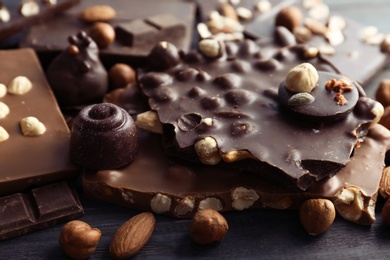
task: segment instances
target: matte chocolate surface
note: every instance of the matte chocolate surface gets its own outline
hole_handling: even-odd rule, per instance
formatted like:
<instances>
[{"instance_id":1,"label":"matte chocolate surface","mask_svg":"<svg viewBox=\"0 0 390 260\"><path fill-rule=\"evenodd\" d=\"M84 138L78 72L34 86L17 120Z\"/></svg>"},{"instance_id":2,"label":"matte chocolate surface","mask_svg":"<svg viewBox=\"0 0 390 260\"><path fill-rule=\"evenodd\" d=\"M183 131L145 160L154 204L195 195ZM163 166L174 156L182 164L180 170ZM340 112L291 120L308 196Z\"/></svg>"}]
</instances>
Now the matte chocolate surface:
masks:
<instances>
[{"instance_id":1,"label":"matte chocolate surface","mask_svg":"<svg viewBox=\"0 0 390 260\"><path fill-rule=\"evenodd\" d=\"M282 109L277 92L279 86L291 68L303 62L304 46L283 48L267 59L258 58L268 55L263 53L269 51L256 47L252 41L246 40L236 45L227 45L228 60L226 56L216 60L207 61L198 53L182 54L180 64L165 70L153 71L141 74L139 82L145 94L149 97L151 109L157 111L160 120L164 125L164 140L168 153L193 161L198 158L193 145L201 139L208 137L215 139L220 153L225 154L237 151L248 151L255 160L246 160L242 163L238 162L236 166L258 172L263 176L296 185L302 189L308 188L313 182L332 175L347 163L357 142L366 135L367 128L374 116L371 111L376 102L366 97L358 83L359 97L357 104L344 120L337 120L337 113L334 114L334 120L327 122L314 122L291 116ZM327 68L318 56L308 61L321 70ZM323 83L332 78L340 79L338 74L327 74L319 83L319 88L324 88ZM150 60L163 60L163 53L159 59L151 53ZM172 57L173 50L169 50L165 58ZM212 119L211 125L204 123L204 119ZM271 174L267 171L267 167L275 168ZM333 97L328 95L320 98L325 100Z\"/></svg>"},{"instance_id":2,"label":"matte chocolate surface","mask_svg":"<svg viewBox=\"0 0 390 260\"><path fill-rule=\"evenodd\" d=\"M390 132L381 125L376 125L370 131L362 146L356 150L355 154L345 168L341 169L334 177L320 181L305 192L284 188L277 184L263 179L257 174L219 167L193 164L169 157L165 154L161 145L161 136L140 131L140 152L134 162L121 169L85 173L83 177L83 184L86 197L134 209L154 212L179 218L190 217L200 208L207 206L221 211L240 210L251 208L275 208L279 209L296 208L307 198L327 198L336 202L344 189L356 186L364 199L363 206L360 210L353 207L354 203L350 203L339 200L335 207L342 209L341 215L351 221L361 224L372 224L375 219L373 215L386 152L389 148L390 142Z\"/></svg>"},{"instance_id":3,"label":"matte chocolate surface","mask_svg":"<svg viewBox=\"0 0 390 260\"><path fill-rule=\"evenodd\" d=\"M81 0L57 0L55 4L50 4L49 1L43 1L39 0L35 1L27 1L3 0L0 4L1 15L0 30L0 40L3 40L15 34L20 32L29 26L33 25L51 17L55 15L68 9L79 2ZM35 8L40 8L37 12L31 13ZM9 20L6 19L7 13L9 16ZM23 13L20 11L23 7ZM29 4L32 7L28 7Z\"/></svg>"},{"instance_id":4,"label":"matte chocolate surface","mask_svg":"<svg viewBox=\"0 0 390 260\"><path fill-rule=\"evenodd\" d=\"M8 105L10 112L6 117L0 120L0 125L9 133L9 139L0 143L0 152L1 156L0 165L0 195L18 192L33 186L39 186L56 181L62 180L78 174L78 168L69 160L69 145L70 133L48 84L37 57L32 49L19 49L15 50L0 51L0 69L2 72L0 76L0 82L6 85L14 78L18 76L26 76L32 83L32 87L30 91L22 95L19 95L7 93L0 101ZM40 120L46 126L46 131L43 135L31 137L23 135L20 128L20 124L21 118L32 116Z\"/></svg>"},{"instance_id":5,"label":"matte chocolate surface","mask_svg":"<svg viewBox=\"0 0 390 260\"><path fill-rule=\"evenodd\" d=\"M83 209L76 192L70 184L65 182L56 183L33 189L25 193L16 193L8 196L0 197L0 240L8 239L17 236L22 235L37 230L51 227L59 223L78 218L83 215Z\"/></svg>"},{"instance_id":6,"label":"matte chocolate surface","mask_svg":"<svg viewBox=\"0 0 390 260\"><path fill-rule=\"evenodd\" d=\"M151 0L146 1L136 0L130 3L126 0L114 0L110 1L102 0L83 0L80 4L72 8L63 14L59 15L47 22L33 27L22 41L20 46L34 48L42 58L45 54L52 56L66 49L67 45L66 39L69 35L73 35L82 30L89 31L90 25L78 20L77 15L87 7L97 5L109 5L116 10L116 18L109 22L117 29L117 40L105 49L101 49L100 53L103 63L111 65L118 62L122 62L129 63L137 67L141 66L145 62L145 58L155 43L163 39L174 42L178 47L188 51L191 44L195 11L194 4L187 1L171 0L167 1ZM142 24L143 31L139 26L132 26L132 24Z\"/></svg>"},{"instance_id":7,"label":"matte chocolate surface","mask_svg":"<svg viewBox=\"0 0 390 260\"><path fill-rule=\"evenodd\" d=\"M389 62L389 54L382 52L379 43L374 43L370 38L378 37L380 33L373 35L368 39L361 38L366 25L364 26L355 21L345 18L346 26L342 31L344 39L340 44L331 45L327 39L321 35L315 34L306 42L313 46L319 48L327 59L333 63L343 74L363 84L365 84L381 69ZM234 8L245 7L252 11L254 15L253 19L239 21L244 25L244 35L252 39L256 39L261 46L266 46L270 44L282 44L275 36L275 19L279 11L286 6L295 6L299 8L304 15L302 26L307 18L313 19L321 25L325 27L329 18L334 15L330 9L330 15L326 15L325 18L321 18L322 13L311 12L310 8L305 8L300 1L288 0L290 1L271 1L272 8L268 11L261 13L257 10L255 6L259 1L255 0L241 1ZM219 10L219 1L198 0L202 20L207 21L211 12Z\"/></svg>"}]
</instances>

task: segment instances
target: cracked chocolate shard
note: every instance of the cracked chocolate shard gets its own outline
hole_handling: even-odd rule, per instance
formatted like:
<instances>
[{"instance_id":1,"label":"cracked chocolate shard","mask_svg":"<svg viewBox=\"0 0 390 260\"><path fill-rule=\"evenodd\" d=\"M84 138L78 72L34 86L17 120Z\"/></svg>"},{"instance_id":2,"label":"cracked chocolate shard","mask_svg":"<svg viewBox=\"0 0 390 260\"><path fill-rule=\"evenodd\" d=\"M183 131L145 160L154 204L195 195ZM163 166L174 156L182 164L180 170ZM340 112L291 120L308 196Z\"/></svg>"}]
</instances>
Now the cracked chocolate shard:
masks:
<instances>
[{"instance_id":1,"label":"cracked chocolate shard","mask_svg":"<svg viewBox=\"0 0 390 260\"><path fill-rule=\"evenodd\" d=\"M67 221L81 217L83 214L83 210L77 194L73 187L67 182L62 182L56 183L33 189L23 193L17 193L2 197L0 197L0 240L3 240L22 235L34 231L51 227L58 223Z\"/></svg>"},{"instance_id":2,"label":"cracked chocolate shard","mask_svg":"<svg viewBox=\"0 0 390 260\"><path fill-rule=\"evenodd\" d=\"M336 104L328 91L320 91L312 104L321 107L330 100L333 107L329 110L319 109L313 116L307 113L313 110L306 110L298 117L285 108L278 93L278 88L292 68L304 62L307 46L303 45L274 49L272 55L270 49L260 48L250 40L237 43L226 43L226 51L221 44L222 57L212 59L204 57L201 52L182 53L178 56L174 47L165 42L155 47L148 58L159 67L151 67L147 70L139 73L139 82L143 92L148 96L151 109L157 112L159 119L164 127L164 144L168 153L190 161L211 164L226 163L230 166L255 172L266 178L305 190L314 182L333 175L347 164L357 144L363 140L372 122L380 117L383 107L377 102L365 96L363 89L356 82L349 80L355 89L350 101L353 107L347 110L343 117L339 118L339 110L346 108ZM334 72L328 73L319 72L320 78L316 88L325 88L325 83L333 78L340 79L345 77ZM321 55L308 59L319 71L326 70L331 71L332 65L321 59ZM321 113L331 111L331 115L327 115L327 120L323 122ZM210 45L203 54L218 45Z\"/></svg>"}]
</instances>

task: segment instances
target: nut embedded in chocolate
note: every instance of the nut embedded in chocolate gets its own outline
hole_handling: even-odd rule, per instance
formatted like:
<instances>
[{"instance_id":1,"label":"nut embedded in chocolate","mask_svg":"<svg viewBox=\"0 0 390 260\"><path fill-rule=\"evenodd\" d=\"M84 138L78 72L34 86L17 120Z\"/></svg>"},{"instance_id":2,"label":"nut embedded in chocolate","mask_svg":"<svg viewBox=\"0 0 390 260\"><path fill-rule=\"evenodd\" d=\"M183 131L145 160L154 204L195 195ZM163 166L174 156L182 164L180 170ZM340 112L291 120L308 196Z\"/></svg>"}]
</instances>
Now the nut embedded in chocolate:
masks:
<instances>
[{"instance_id":1,"label":"nut embedded in chocolate","mask_svg":"<svg viewBox=\"0 0 390 260\"><path fill-rule=\"evenodd\" d=\"M74 119L70 142L70 155L72 160L76 163L90 169L115 169L124 166L134 160L138 151L138 145L136 128L133 120L126 111L111 103L102 103L88 106L81 110L77 117Z\"/></svg>"},{"instance_id":2,"label":"nut embedded in chocolate","mask_svg":"<svg viewBox=\"0 0 390 260\"><path fill-rule=\"evenodd\" d=\"M149 62L152 67L158 70L165 70L173 67L177 65L180 61L179 53L175 45L172 44L168 42L163 41L156 45L151 51L148 57Z\"/></svg>"}]
</instances>

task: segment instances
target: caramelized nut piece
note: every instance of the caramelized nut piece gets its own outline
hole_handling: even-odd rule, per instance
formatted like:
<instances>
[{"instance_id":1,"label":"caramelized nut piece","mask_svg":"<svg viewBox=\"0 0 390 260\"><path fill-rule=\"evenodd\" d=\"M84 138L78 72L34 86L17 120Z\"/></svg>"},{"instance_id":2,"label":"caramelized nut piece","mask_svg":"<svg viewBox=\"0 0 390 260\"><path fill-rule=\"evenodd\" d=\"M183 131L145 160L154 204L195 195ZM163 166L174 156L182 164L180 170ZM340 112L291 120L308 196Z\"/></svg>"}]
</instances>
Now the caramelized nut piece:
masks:
<instances>
[{"instance_id":1,"label":"caramelized nut piece","mask_svg":"<svg viewBox=\"0 0 390 260\"><path fill-rule=\"evenodd\" d=\"M196 213L191 221L189 231L190 235L194 242L204 245L207 244L211 244L222 240L226 234L228 230L228 224L225 218L218 212L214 210L210 209L203 209L205 210L200 210Z\"/></svg>"},{"instance_id":2,"label":"caramelized nut piece","mask_svg":"<svg viewBox=\"0 0 390 260\"><path fill-rule=\"evenodd\" d=\"M43 123L38 120L37 118L33 117L25 117L27 118L23 118L20 122L21 129L24 136L38 136L44 134L46 130L46 128Z\"/></svg>"},{"instance_id":3,"label":"caramelized nut piece","mask_svg":"<svg viewBox=\"0 0 390 260\"><path fill-rule=\"evenodd\" d=\"M0 103L0 119L4 118L8 115L10 111L8 106L5 103L1 102Z\"/></svg>"},{"instance_id":4,"label":"caramelized nut piece","mask_svg":"<svg viewBox=\"0 0 390 260\"><path fill-rule=\"evenodd\" d=\"M0 142L2 142L8 139L9 137L9 135L7 131L1 126L0 127Z\"/></svg>"},{"instance_id":5,"label":"caramelized nut piece","mask_svg":"<svg viewBox=\"0 0 390 260\"><path fill-rule=\"evenodd\" d=\"M204 164L213 165L214 165L220 162L221 158L219 154L219 150L216 141L211 137L207 137L205 138L200 140L195 143L194 147L197 154L199 158Z\"/></svg>"},{"instance_id":6,"label":"caramelized nut piece","mask_svg":"<svg viewBox=\"0 0 390 260\"><path fill-rule=\"evenodd\" d=\"M137 115L135 123L137 127L153 133L162 134L163 132L163 128L162 124L159 119L157 112L153 111L147 111L145 112Z\"/></svg>"},{"instance_id":7,"label":"caramelized nut piece","mask_svg":"<svg viewBox=\"0 0 390 260\"><path fill-rule=\"evenodd\" d=\"M23 76L17 76L9 82L8 87L8 92L12 94L22 95L26 93L31 90L32 86L32 83L27 77Z\"/></svg>"}]
</instances>

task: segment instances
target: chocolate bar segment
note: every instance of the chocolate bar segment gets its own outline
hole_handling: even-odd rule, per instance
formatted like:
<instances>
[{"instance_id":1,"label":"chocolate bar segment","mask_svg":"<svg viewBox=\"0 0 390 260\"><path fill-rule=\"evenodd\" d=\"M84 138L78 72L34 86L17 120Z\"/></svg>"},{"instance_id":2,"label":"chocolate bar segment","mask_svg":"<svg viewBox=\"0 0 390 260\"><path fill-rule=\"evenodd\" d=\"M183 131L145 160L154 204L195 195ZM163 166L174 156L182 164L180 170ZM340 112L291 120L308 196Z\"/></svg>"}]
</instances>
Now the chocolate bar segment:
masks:
<instances>
[{"instance_id":1,"label":"chocolate bar segment","mask_svg":"<svg viewBox=\"0 0 390 260\"><path fill-rule=\"evenodd\" d=\"M37 58L33 49L0 50L0 68L2 72L0 76L0 83L8 85L10 81L19 76L25 76L32 84L31 90L24 94L15 94L7 93L0 101L9 107L9 114L4 118L0 119L0 124L7 132L10 138L0 143L0 195L4 195L22 191L30 187L43 185L74 177L79 173L79 169L72 163L69 157L69 147L70 133ZM22 119L28 117L35 117L45 126L46 132L39 136L26 136L22 134L20 123Z\"/></svg>"},{"instance_id":2,"label":"chocolate bar segment","mask_svg":"<svg viewBox=\"0 0 390 260\"><path fill-rule=\"evenodd\" d=\"M43 21L53 16L70 8L80 2L80 0L58 0L54 3L50 3L50 1L35 0L31 1L21 1L3 0L0 4L1 15L0 30L0 40L3 40L15 34L20 32L26 28L33 25Z\"/></svg>"},{"instance_id":3,"label":"chocolate bar segment","mask_svg":"<svg viewBox=\"0 0 390 260\"><path fill-rule=\"evenodd\" d=\"M51 227L59 223L81 217L83 214L83 209L76 192L72 186L67 182L63 182L52 184L38 188L33 189L26 193L17 193L0 198L0 227L0 240L8 239L13 237L18 236L37 230Z\"/></svg>"}]
</instances>

